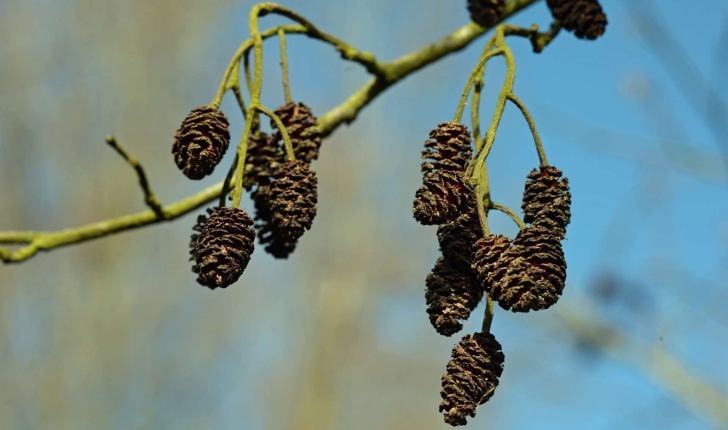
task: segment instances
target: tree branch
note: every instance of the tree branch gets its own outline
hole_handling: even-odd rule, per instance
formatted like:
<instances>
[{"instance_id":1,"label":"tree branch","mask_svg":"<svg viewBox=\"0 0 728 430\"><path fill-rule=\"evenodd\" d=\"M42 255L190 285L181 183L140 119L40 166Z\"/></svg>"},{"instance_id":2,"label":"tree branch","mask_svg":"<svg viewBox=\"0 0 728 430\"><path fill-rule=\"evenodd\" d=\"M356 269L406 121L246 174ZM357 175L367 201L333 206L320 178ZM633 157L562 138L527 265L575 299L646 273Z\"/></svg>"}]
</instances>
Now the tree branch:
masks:
<instances>
[{"instance_id":1,"label":"tree branch","mask_svg":"<svg viewBox=\"0 0 728 430\"><path fill-rule=\"evenodd\" d=\"M261 33L263 39L276 35L279 29L291 34L302 34L334 45L344 59L359 63L376 76L341 104L320 117L319 129L324 136L328 136L343 123L351 123L362 109L369 104L381 93L404 78L452 53L462 50L489 29L470 23L431 45L387 63L379 63L373 54L361 51L334 37L323 32L298 15L290 13L280 13L297 21L303 25L287 25L274 27ZM221 182L175 203L152 210L124 216L79 227L57 231L14 231L0 232L0 244L22 244L26 246L16 251L0 248L0 260L6 263L22 262L32 257L39 251L48 251L65 246L84 242L124 231L175 219L199 208L220 196L223 186ZM224 75L220 88L211 104L219 106L223 94L229 89L228 82L237 62L254 46L251 37L240 45ZM501 16L502 21L540 0L510 0ZM267 4L272 12L275 8L273 4Z\"/></svg>"}]
</instances>

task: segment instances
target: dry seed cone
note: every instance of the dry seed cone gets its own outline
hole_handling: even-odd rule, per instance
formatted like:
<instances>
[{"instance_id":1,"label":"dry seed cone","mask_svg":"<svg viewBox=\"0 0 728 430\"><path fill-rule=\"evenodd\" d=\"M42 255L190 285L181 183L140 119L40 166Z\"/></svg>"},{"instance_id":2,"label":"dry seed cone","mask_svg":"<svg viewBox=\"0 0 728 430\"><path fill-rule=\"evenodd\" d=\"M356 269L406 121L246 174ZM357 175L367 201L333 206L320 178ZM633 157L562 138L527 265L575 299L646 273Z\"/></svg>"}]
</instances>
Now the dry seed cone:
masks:
<instances>
[{"instance_id":1,"label":"dry seed cone","mask_svg":"<svg viewBox=\"0 0 728 430\"><path fill-rule=\"evenodd\" d=\"M469 207L469 211L461 215L454 221L439 226L437 232L438 240L441 252L451 266L467 274L473 273L471 267L472 262L471 257L473 245L482 235L482 231L475 207Z\"/></svg>"},{"instance_id":2,"label":"dry seed cone","mask_svg":"<svg viewBox=\"0 0 728 430\"><path fill-rule=\"evenodd\" d=\"M198 222L194 229L200 231L200 235L193 235L191 244L195 249L191 252L196 264L192 271L199 275L198 282L211 289L220 288L225 288L237 281L247 266L254 249L255 232L252 227L253 221L243 209L223 207L212 210L208 219L203 216L198 218Z\"/></svg>"},{"instance_id":3,"label":"dry seed cone","mask_svg":"<svg viewBox=\"0 0 728 430\"><path fill-rule=\"evenodd\" d=\"M495 283L495 277L499 272L496 271L497 266L500 259L511 246L511 239L500 235L491 235L479 239L472 248L473 252L473 268L476 273L479 286L492 297L494 292L493 287Z\"/></svg>"},{"instance_id":4,"label":"dry seed cone","mask_svg":"<svg viewBox=\"0 0 728 430\"><path fill-rule=\"evenodd\" d=\"M566 262L559 237L555 235L549 230L541 226L531 226L521 231L513 242L512 246L502 254L489 278L492 282L490 293L491 298L499 303L502 308L516 312L527 312L533 310L539 310L548 308L557 302L564 289L566 276Z\"/></svg>"},{"instance_id":5,"label":"dry seed cone","mask_svg":"<svg viewBox=\"0 0 728 430\"><path fill-rule=\"evenodd\" d=\"M212 173L217 164L221 161L229 145L230 135L228 121L224 113L208 106L200 106L195 108L186 116L176 134L172 151L177 166L189 179L198 180Z\"/></svg>"},{"instance_id":6,"label":"dry seed cone","mask_svg":"<svg viewBox=\"0 0 728 430\"><path fill-rule=\"evenodd\" d=\"M422 152L422 158L427 161L422 163L422 172L426 176L433 172L446 170L455 171L464 171L466 166L472 155L471 143L472 139L466 126L456 123L444 122L439 124L437 129L433 129L430 133L430 138L424 144L425 148Z\"/></svg>"},{"instance_id":7,"label":"dry seed cone","mask_svg":"<svg viewBox=\"0 0 728 430\"><path fill-rule=\"evenodd\" d=\"M272 138L272 137L262 131L257 134L250 137L246 156L245 175L244 186L249 192L254 185L266 185L270 183L270 178L279 164L280 148Z\"/></svg>"},{"instance_id":8,"label":"dry seed cone","mask_svg":"<svg viewBox=\"0 0 728 430\"><path fill-rule=\"evenodd\" d=\"M423 225L437 225L453 221L463 213L467 212L474 204L474 193L468 179L464 177L462 173L449 171L433 172L425 178L423 186L417 190L413 206L413 217Z\"/></svg>"},{"instance_id":9,"label":"dry seed cone","mask_svg":"<svg viewBox=\"0 0 728 430\"><path fill-rule=\"evenodd\" d=\"M301 237L305 231L311 228L312 222L316 214L317 194L317 179L314 172L310 170L306 162L298 160L292 160L281 165L273 174L273 180L270 185L270 194L269 198L271 215L271 223L281 237L287 240L294 241Z\"/></svg>"},{"instance_id":10,"label":"dry seed cone","mask_svg":"<svg viewBox=\"0 0 728 430\"><path fill-rule=\"evenodd\" d=\"M524 212L524 222L537 226L544 226L560 238L565 237L566 227L570 223L571 214L570 210L571 202L571 196L568 179L562 176L562 171L552 166L542 166L538 169L533 169L528 176L523 197L522 208Z\"/></svg>"},{"instance_id":11,"label":"dry seed cone","mask_svg":"<svg viewBox=\"0 0 728 430\"><path fill-rule=\"evenodd\" d=\"M317 160L321 143L321 135L317 128L318 124L317 118L313 114L310 108L302 103L289 102L275 110L275 114L279 117L286 128L291 141L296 159L310 164L312 160ZM283 142L282 136L274 121L271 119L271 127L276 130L273 136L273 140L278 144L282 146Z\"/></svg>"},{"instance_id":12,"label":"dry seed cone","mask_svg":"<svg viewBox=\"0 0 728 430\"><path fill-rule=\"evenodd\" d=\"M547 0L547 4L551 11L553 16L566 30L571 31L579 38L593 40L602 35L608 22L605 14L598 0Z\"/></svg>"},{"instance_id":13,"label":"dry seed cone","mask_svg":"<svg viewBox=\"0 0 728 430\"><path fill-rule=\"evenodd\" d=\"M470 14L471 20L483 27L491 27L497 23L502 13L505 6L505 0L467 0L467 8Z\"/></svg>"},{"instance_id":14,"label":"dry seed cone","mask_svg":"<svg viewBox=\"0 0 728 430\"><path fill-rule=\"evenodd\" d=\"M265 251L278 259L286 259L295 249L297 241L283 238L277 229L272 225L272 213L270 207L270 187L266 185L261 185L251 194L255 204L256 213L255 218L256 222L255 227L257 231L257 236L260 244L265 246Z\"/></svg>"},{"instance_id":15,"label":"dry seed cone","mask_svg":"<svg viewBox=\"0 0 728 430\"><path fill-rule=\"evenodd\" d=\"M430 274L426 277L426 302L428 306L427 312L431 323L438 333L445 336L450 336L462 329L462 324L457 320L466 320L477 306L482 297L483 293L475 281L474 277L450 266L447 259L441 256L436 263Z\"/></svg>"},{"instance_id":16,"label":"dry seed cone","mask_svg":"<svg viewBox=\"0 0 728 430\"><path fill-rule=\"evenodd\" d=\"M501 346L491 333L475 333L472 337L467 335L454 347L451 354L452 358L447 365L447 372L442 378L442 385L441 396L443 400L439 407L440 412L444 412L444 421L453 426L467 425L466 416L475 417L477 407L490 399L499 383L499 378L503 371L504 356L501 350Z\"/></svg>"}]
</instances>

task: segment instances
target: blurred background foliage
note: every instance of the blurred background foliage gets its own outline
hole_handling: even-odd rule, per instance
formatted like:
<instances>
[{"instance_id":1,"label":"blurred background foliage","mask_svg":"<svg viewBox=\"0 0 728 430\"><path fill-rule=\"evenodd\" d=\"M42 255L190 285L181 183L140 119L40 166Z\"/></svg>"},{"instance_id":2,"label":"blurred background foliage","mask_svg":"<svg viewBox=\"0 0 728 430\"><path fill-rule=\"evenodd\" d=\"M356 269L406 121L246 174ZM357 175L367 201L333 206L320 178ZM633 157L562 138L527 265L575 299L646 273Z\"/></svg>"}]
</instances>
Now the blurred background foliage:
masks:
<instances>
[{"instance_id":1,"label":"blurred background foliage","mask_svg":"<svg viewBox=\"0 0 728 430\"><path fill-rule=\"evenodd\" d=\"M259 248L242 280L227 290L210 292L195 283L186 252L195 214L169 224L142 229L37 256L22 264L0 268L0 429L446 429L438 410L440 382L451 348L461 335L479 329L482 306L454 338L438 337L426 319L423 280L438 254L434 228L421 227L411 219L411 199L419 181L419 152L430 128L452 117L462 86L484 43L484 39L399 83L324 143L321 159L313 165L320 178L320 209L315 223L289 261L275 261ZM503 345L507 361L499 389L468 426L475 429L728 429L728 289L728 130L726 72L728 65L728 4L721 0L693 2L602 0L610 21L605 37L590 44L563 32L541 55L532 54L527 40L510 40L520 68L515 91L529 105L542 132L551 163L564 170L573 185L573 219L565 246L569 272L564 298L550 311L515 315L496 309L493 331ZM223 178L223 168L203 183L186 181L174 165L170 152L174 132L189 109L210 101L229 58L247 33L247 13L253 2L236 0L0 0L0 230L57 230L145 209L133 172L102 140L111 133L144 164L157 195L168 204ZM322 28L387 61L431 42L468 22L463 0L284 1ZM293 96L322 115L366 81L358 65L342 62L330 47L300 36L288 37ZM508 107L490 161L494 199L518 209L526 173L538 164L528 130L516 109ZM263 103L273 108L283 103L276 39L266 43ZM487 70L482 115L489 117L505 68L496 60ZM551 17L542 1L511 20L514 24L548 26ZM240 136L243 122L232 97L221 105L230 118L233 136ZM517 230L504 215L493 214L492 229L513 236ZM284 21L266 16L262 28Z\"/></svg>"}]
</instances>

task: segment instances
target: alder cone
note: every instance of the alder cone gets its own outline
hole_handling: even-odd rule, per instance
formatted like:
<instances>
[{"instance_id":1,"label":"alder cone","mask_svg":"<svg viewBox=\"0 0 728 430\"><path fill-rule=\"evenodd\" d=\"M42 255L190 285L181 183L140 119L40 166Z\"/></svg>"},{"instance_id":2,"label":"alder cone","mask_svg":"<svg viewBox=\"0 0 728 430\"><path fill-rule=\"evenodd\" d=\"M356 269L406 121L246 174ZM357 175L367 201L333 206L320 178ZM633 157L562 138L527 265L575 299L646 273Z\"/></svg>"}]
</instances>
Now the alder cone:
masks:
<instances>
[{"instance_id":1,"label":"alder cone","mask_svg":"<svg viewBox=\"0 0 728 430\"><path fill-rule=\"evenodd\" d=\"M317 179L314 172L310 170L306 162L298 160L292 160L281 165L274 173L270 188L269 202L271 214L271 223L281 238L294 241L301 237L305 231L311 228L312 222L316 214L317 194Z\"/></svg>"},{"instance_id":2,"label":"alder cone","mask_svg":"<svg viewBox=\"0 0 728 430\"><path fill-rule=\"evenodd\" d=\"M450 360L447 365L447 372L442 378L442 385L441 396L443 400L439 406L439 411L444 413L444 421L453 426L467 425L466 416L475 417L477 407L490 399L498 385L503 369L504 357L501 346L491 333L475 333L472 337L467 335L453 348Z\"/></svg>"},{"instance_id":3,"label":"alder cone","mask_svg":"<svg viewBox=\"0 0 728 430\"><path fill-rule=\"evenodd\" d=\"M522 205L524 213L524 222L537 226L543 226L550 230L561 239L565 236L567 226L570 222L571 214L570 210L571 202L571 196L568 179L562 176L562 171L552 166L542 166L538 169L534 169L529 173L525 188Z\"/></svg>"},{"instance_id":4,"label":"alder cone","mask_svg":"<svg viewBox=\"0 0 728 430\"><path fill-rule=\"evenodd\" d=\"M244 209L221 207L212 210L208 219L203 215L199 217L196 225L193 229L200 231L200 235L193 235L191 246L195 247L191 252L196 264L192 271L199 275L197 282L211 289L225 288L237 281L247 266L254 249L255 232L252 227L253 221Z\"/></svg>"},{"instance_id":5,"label":"alder cone","mask_svg":"<svg viewBox=\"0 0 728 430\"><path fill-rule=\"evenodd\" d=\"M594 40L603 34L608 23L607 18L598 0L547 0L547 4L551 11L554 18L568 31L573 31L576 37L583 39Z\"/></svg>"},{"instance_id":6,"label":"alder cone","mask_svg":"<svg viewBox=\"0 0 728 430\"><path fill-rule=\"evenodd\" d=\"M497 23L505 7L505 0L467 0L467 7L471 20L483 27L491 27Z\"/></svg>"},{"instance_id":7,"label":"alder cone","mask_svg":"<svg viewBox=\"0 0 728 430\"><path fill-rule=\"evenodd\" d=\"M270 207L270 187L267 185L260 185L251 195L254 202L256 211L255 216L258 241L262 245L267 245L263 249L277 259L287 259L296 247L297 241L284 238L274 226L271 219L272 215Z\"/></svg>"},{"instance_id":8,"label":"alder cone","mask_svg":"<svg viewBox=\"0 0 728 430\"><path fill-rule=\"evenodd\" d=\"M493 287L496 281L495 274L503 272L495 272L500 259L511 246L511 239L500 235L491 235L479 239L472 248L473 252L472 261L473 259L473 268L476 274L479 286L483 291L487 291L489 295L493 298L494 291Z\"/></svg>"},{"instance_id":9,"label":"alder cone","mask_svg":"<svg viewBox=\"0 0 728 430\"><path fill-rule=\"evenodd\" d=\"M438 240L441 252L451 266L469 275L474 274L471 267L471 258L473 245L482 235L482 231L475 207L470 206L468 212L462 214L454 221L439 226L437 232Z\"/></svg>"},{"instance_id":10,"label":"alder cone","mask_svg":"<svg viewBox=\"0 0 728 430\"><path fill-rule=\"evenodd\" d=\"M413 217L423 225L437 225L453 221L461 214L468 211L474 204L475 195L469 181L459 172L444 171L433 173L425 177L423 186L417 190L413 204Z\"/></svg>"},{"instance_id":11,"label":"alder cone","mask_svg":"<svg viewBox=\"0 0 728 430\"><path fill-rule=\"evenodd\" d=\"M268 185L273 172L279 165L280 147L267 133L261 132L250 137L247 150L244 177L245 177L244 186L249 192L254 185Z\"/></svg>"},{"instance_id":12,"label":"alder cone","mask_svg":"<svg viewBox=\"0 0 728 430\"><path fill-rule=\"evenodd\" d=\"M431 272L426 279L426 292L425 296L428 307L427 312L431 323L438 333L448 337L462 329L462 324L457 320L466 320L477 306L483 296L483 290L478 287L474 277L469 274L451 266L446 258L440 256Z\"/></svg>"},{"instance_id":13,"label":"alder cone","mask_svg":"<svg viewBox=\"0 0 728 430\"><path fill-rule=\"evenodd\" d=\"M456 123L444 122L439 124L437 129L430 130L430 137L424 144L425 148L422 152L422 159L428 160L422 163L422 173L426 176L433 172L446 170L455 171L464 171L466 166L472 155L472 150L471 145L472 139L466 126Z\"/></svg>"},{"instance_id":14,"label":"alder cone","mask_svg":"<svg viewBox=\"0 0 728 430\"><path fill-rule=\"evenodd\" d=\"M229 124L225 114L209 106L200 106L195 108L186 116L176 134L172 150L177 167L190 179L198 180L212 173L217 164L219 164L228 148L230 139Z\"/></svg>"},{"instance_id":15,"label":"alder cone","mask_svg":"<svg viewBox=\"0 0 728 430\"><path fill-rule=\"evenodd\" d=\"M498 261L494 270L488 275L491 288L489 294L492 299L498 302L502 308L516 312L526 312L548 308L557 302L564 289L565 283L567 266L559 237L543 226L530 226L521 231L513 242L512 246L503 253Z\"/></svg>"},{"instance_id":16,"label":"alder cone","mask_svg":"<svg viewBox=\"0 0 728 430\"><path fill-rule=\"evenodd\" d=\"M321 133L318 130L318 121L309 107L302 103L289 102L275 110L275 114L280 118L291 140L296 160L301 160L309 164L318 157L322 139ZM275 122L271 119L271 126L275 131L273 135L273 140L283 148L283 140L282 135Z\"/></svg>"}]
</instances>

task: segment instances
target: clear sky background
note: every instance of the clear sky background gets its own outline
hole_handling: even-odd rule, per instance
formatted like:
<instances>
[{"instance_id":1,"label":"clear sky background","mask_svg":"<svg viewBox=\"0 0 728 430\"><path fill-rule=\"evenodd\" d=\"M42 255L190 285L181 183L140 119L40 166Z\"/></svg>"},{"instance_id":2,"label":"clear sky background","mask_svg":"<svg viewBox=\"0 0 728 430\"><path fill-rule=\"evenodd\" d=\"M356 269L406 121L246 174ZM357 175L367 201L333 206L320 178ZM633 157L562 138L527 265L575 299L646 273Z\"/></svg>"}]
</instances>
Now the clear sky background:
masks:
<instances>
[{"instance_id":1,"label":"clear sky background","mask_svg":"<svg viewBox=\"0 0 728 430\"><path fill-rule=\"evenodd\" d=\"M176 221L37 256L24 263L0 269L0 429L445 429L438 411L440 380L452 348L462 335L478 330L483 309L479 306L462 332L448 339L435 334L425 314L424 279L438 255L435 228L417 225L411 217L412 198L420 180L419 154L430 129L452 118L464 84L488 36L395 85L324 142L320 160L314 163L320 182L319 214L291 260L275 261L258 247L241 281L226 290L210 292L196 284L187 259L189 237L196 213ZM568 264L567 286L560 302L550 310L516 316L497 307L492 330L503 346L506 367L495 395L467 425L473 429L728 429L728 289L728 117L723 109L728 99L728 3L722 0L603 0L610 23L603 38L589 43L563 31L542 54L533 54L526 39L509 38L518 66L515 93L532 109L551 163L565 172L573 189L572 220L564 246ZM224 168L200 183L188 181L175 168L170 151L175 130L190 108L210 102L230 56L246 36L250 1L168 0L115 2L98 0L0 0L0 230L57 230L144 210L134 174L102 141L110 133L146 165L152 185L164 203L174 202L222 179ZM388 61L433 42L469 22L464 0L290 1L283 2L325 30ZM288 38L292 95L323 115L369 79L359 65L343 62L330 46L294 34ZM538 164L530 133L517 108L507 107L489 162L493 199L518 210L526 174ZM264 103L272 109L283 103L277 40L265 43ZM505 72L501 59L489 63L480 115L488 122ZM551 15L542 1L509 20L514 25L548 27ZM230 119L234 143L244 124L231 96L221 106ZM492 230L513 237L518 229L504 215L492 215ZM276 17L264 17L262 29L286 21Z\"/></svg>"}]
</instances>

